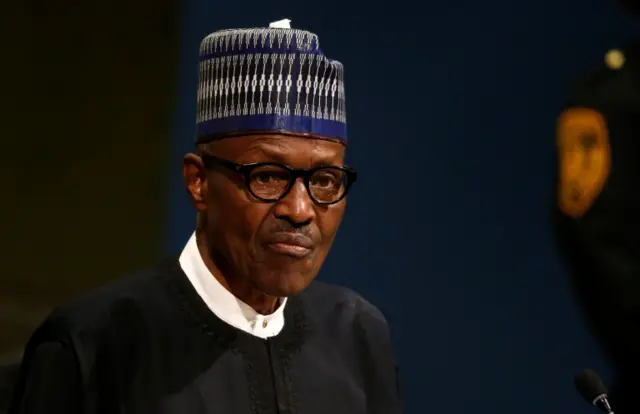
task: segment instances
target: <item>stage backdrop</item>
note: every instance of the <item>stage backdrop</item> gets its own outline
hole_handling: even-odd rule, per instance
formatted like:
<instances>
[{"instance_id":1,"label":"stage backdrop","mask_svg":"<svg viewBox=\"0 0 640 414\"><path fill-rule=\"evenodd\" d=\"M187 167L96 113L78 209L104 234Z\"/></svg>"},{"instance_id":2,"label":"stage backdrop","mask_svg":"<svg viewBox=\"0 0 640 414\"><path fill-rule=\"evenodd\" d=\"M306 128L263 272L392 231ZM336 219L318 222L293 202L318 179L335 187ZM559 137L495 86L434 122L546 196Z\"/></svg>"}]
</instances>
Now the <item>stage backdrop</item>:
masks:
<instances>
[{"instance_id":1,"label":"stage backdrop","mask_svg":"<svg viewBox=\"0 0 640 414\"><path fill-rule=\"evenodd\" d=\"M160 0L89 2L82 0L70 0L60 4L49 2L9 2L0 14L0 77L2 81L0 134L2 145L0 153L0 184L2 199L0 210L0 258L3 265L0 277L0 364L16 361L33 330L56 304L156 261L162 250L162 223L166 218L166 179L170 120L178 30L177 13L173 0Z\"/></svg>"},{"instance_id":2,"label":"stage backdrop","mask_svg":"<svg viewBox=\"0 0 640 414\"><path fill-rule=\"evenodd\" d=\"M573 391L572 376L582 367L593 367L608 376L606 366L572 297L568 278L555 249L550 219L554 168L554 126L570 78L601 64L605 51L632 36L631 24L607 0L507 1L418 2L396 1L392 3L344 1L314 4L291 0L226 2L184 1L180 97L176 102L171 190L173 206L166 251L177 254L193 229L193 214L179 179L180 156L193 147L199 40L210 31L233 27L264 26L278 18L292 18L292 26L318 32L325 54L345 63L350 146L349 162L359 169L361 176L350 197L346 220L320 278L355 288L382 309L389 318L400 363L409 414L430 412L524 414L580 412L590 410Z\"/></svg>"}]
</instances>

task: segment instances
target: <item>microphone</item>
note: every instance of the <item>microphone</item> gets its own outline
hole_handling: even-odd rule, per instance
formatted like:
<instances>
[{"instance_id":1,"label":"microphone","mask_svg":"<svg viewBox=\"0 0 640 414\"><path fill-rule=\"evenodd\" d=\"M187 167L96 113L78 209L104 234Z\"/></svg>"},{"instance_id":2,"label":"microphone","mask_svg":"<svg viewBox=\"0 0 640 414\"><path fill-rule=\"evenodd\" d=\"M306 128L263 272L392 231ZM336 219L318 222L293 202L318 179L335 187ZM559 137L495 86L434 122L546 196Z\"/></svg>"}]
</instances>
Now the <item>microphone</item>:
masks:
<instances>
[{"instance_id":1,"label":"microphone","mask_svg":"<svg viewBox=\"0 0 640 414\"><path fill-rule=\"evenodd\" d=\"M597 407L603 412L607 414L614 414L607 395L608 392L604 384L597 374L593 371L588 369L584 369L577 374L574 379L574 384L577 390L580 394L588 403Z\"/></svg>"}]
</instances>

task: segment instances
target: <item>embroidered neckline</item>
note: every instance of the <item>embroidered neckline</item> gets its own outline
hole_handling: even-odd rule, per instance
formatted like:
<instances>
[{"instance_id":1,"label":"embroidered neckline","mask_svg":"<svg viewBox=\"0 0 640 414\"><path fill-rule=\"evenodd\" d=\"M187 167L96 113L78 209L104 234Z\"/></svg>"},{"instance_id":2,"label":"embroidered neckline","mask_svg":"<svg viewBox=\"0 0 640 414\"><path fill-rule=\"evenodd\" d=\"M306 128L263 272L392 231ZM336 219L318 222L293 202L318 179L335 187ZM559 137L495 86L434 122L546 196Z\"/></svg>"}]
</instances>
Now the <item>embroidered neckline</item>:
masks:
<instances>
[{"instance_id":1,"label":"embroidered neckline","mask_svg":"<svg viewBox=\"0 0 640 414\"><path fill-rule=\"evenodd\" d=\"M177 259L173 259L167 263L165 269L161 272L164 285L178 301L181 309L189 319L201 329L205 336L218 346L240 354L244 357L252 409L257 414L269 413L272 393L265 391L263 374L255 368L260 365L260 346L267 347L271 346L276 351L272 358L277 358L283 369L284 383L287 388L288 405L293 408L296 401L295 388L291 381L291 359L301 348L311 330L310 320L307 316L306 304L300 296L290 298L284 310L285 325L280 333L266 340L252 335L229 325L217 317L207 306L197 293L182 270ZM268 372L269 378L273 373Z\"/></svg>"}]
</instances>

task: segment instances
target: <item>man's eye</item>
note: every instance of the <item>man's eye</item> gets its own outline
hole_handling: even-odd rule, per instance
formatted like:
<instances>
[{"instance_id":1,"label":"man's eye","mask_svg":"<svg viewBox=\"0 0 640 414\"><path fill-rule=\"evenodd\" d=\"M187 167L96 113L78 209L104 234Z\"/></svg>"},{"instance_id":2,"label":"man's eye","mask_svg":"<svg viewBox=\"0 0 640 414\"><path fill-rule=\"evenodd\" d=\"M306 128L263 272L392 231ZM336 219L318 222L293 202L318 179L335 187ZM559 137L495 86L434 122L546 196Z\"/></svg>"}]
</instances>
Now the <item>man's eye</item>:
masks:
<instances>
[{"instance_id":1,"label":"man's eye","mask_svg":"<svg viewBox=\"0 0 640 414\"><path fill-rule=\"evenodd\" d=\"M311 184L316 187L333 187L337 185L337 178L331 175L324 175L322 176L316 176L312 178Z\"/></svg>"},{"instance_id":2,"label":"man's eye","mask_svg":"<svg viewBox=\"0 0 640 414\"><path fill-rule=\"evenodd\" d=\"M253 175L252 180L258 183L262 184L279 183L283 181L287 181L288 177L286 173L279 172L275 171L271 172L264 171L262 172L258 172Z\"/></svg>"}]
</instances>

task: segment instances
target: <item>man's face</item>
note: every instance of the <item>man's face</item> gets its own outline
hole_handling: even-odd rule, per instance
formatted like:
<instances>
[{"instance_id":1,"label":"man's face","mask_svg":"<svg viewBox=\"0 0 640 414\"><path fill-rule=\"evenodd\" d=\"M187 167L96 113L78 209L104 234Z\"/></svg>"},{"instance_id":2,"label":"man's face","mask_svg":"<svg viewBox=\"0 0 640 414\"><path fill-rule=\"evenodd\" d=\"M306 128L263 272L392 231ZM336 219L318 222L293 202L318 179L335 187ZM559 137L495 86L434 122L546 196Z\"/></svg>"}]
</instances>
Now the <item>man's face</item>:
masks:
<instances>
[{"instance_id":1,"label":"man's face","mask_svg":"<svg viewBox=\"0 0 640 414\"><path fill-rule=\"evenodd\" d=\"M248 190L241 174L221 168L205 169L199 156L191 154L185 157L184 173L187 186L193 202L201 217L213 260L224 276L249 284L260 292L274 296L292 296L304 290L317 275L334 240L345 210L346 200L330 205L318 205L312 201L302 179L298 179L285 197L275 202L258 201ZM207 144L206 153L241 164L264 162L278 163L293 168L308 169L320 166L344 166L345 147L337 142L311 138L280 135L258 135L223 139Z\"/></svg>"}]
</instances>

